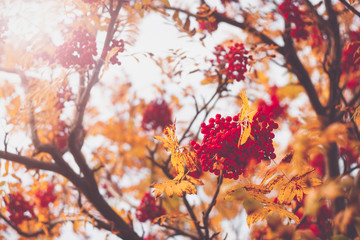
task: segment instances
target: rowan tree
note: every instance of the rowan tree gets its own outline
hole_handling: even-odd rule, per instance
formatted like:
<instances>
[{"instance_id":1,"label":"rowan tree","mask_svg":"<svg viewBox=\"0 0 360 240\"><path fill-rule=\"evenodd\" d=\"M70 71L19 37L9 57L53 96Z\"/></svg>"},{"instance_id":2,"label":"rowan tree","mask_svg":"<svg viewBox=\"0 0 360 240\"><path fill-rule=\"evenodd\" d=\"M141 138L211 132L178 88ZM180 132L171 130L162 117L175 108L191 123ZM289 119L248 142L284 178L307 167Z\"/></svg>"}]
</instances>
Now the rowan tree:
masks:
<instances>
[{"instance_id":1,"label":"rowan tree","mask_svg":"<svg viewBox=\"0 0 360 240\"><path fill-rule=\"evenodd\" d=\"M56 239L68 223L72 224L75 236L88 235L88 229L97 229L111 238L132 239L352 239L360 237L360 135L359 131L360 117L360 21L359 2L352 0L269 0L247 1L232 0L200 1L137 0L52 0L8 1L1 2L0 21L0 103L1 107L0 186L0 239L11 237L41 239ZM169 50L165 55L136 51L141 24L152 16L158 16L176 31L176 36L201 48L204 55L193 57L185 45ZM147 95L142 95L135 86L147 80L134 78L123 63L134 61L151 61L161 72ZM154 31L159 27L150 24Z\"/></svg>"}]
</instances>

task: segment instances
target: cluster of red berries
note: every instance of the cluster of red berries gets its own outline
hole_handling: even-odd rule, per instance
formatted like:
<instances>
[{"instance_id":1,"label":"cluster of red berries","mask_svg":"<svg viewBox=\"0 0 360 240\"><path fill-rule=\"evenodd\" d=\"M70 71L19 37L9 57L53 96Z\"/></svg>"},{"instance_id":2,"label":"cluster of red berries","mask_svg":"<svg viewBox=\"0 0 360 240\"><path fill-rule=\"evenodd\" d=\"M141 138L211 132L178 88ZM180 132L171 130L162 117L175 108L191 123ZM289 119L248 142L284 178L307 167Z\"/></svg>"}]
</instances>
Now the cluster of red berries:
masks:
<instances>
[{"instance_id":1,"label":"cluster of red berries","mask_svg":"<svg viewBox=\"0 0 360 240\"><path fill-rule=\"evenodd\" d=\"M247 72L250 60L252 60L252 56L248 54L250 53L245 49L244 44L236 43L234 45L230 46L227 51L221 44L215 47L216 64L218 65L220 69L225 68L226 70L226 76L228 80L233 80L240 81L245 79L245 73ZM213 65L215 63L212 61Z\"/></svg>"},{"instance_id":2,"label":"cluster of red berries","mask_svg":"<svg viewBox=\"0 0 360 240\"><path fill-rule=\"evenodd\" d=\"M54 186L53 184L49 184L46 189L42 190L39 189L35 194L36 198L40 201L40 207L44 208L48 208L50 203L52 203L56 200L56 196L54 192Z\"/></svg>"},{"instance_id":3,"label":"cluster of red berries","mask_svg":"<svg viewBox=\"0 0 360 240\"><path fill-rule=\"evenodd\" d=\"M5 201L6 208L10 215L9 218L11 222L15 225L18 225L25 221L36 219L36 215L34 213L34 205L25 200L21 193L17 192L18 193L10 193L8 196L8 200L4 199Z\"/></svg>"},{"instance_id":4,"label":"cluster of red berries","mask_svg":"<svg viewBox=\"0 0 360 240\"><path fill-rule=\"evenodd\" d=\"M257 112L254 116L251 126L251 134L245 144L238 146L239 139L243 130L242 123L239 123L239 115L223 117L218 113L215 118L209 118L209 124L201 123L201 132L204 136L201 145L192 140L190 143L195 150L197 157L201 160L202 170L211 172L219 176L221 169L223 172L223 177L228 178L236 179L244 172L246 167L250 161L260 162L262 160L273 159L277 158L274 152L273 141L274 136L273 130L278 128L278 124L271 120L268 114L259 107Z\"/></svg>"},{"instance_id":5,"label":"cluster of red berries","mask_svg":"<svg viewBox=\"0 0 360 240\"><path fill-rule=\"evenodd\" d=\"M147 131L151 130L162 129L171 124L172 124L172 119L171 121L172 116L171 111L167 103L164 99L155 99L149 103L145 109L143 116L142 122L141 124L143 129Z\"/></svg>"},{"instance_id":6,"label":"cluster of red berries","mask_svg":"<svg viewBox=\"0 0 360 240\"><path fill-rule=\"evenodd\" d=\"M284 0L282 4L279 5L279 8L280 12L284 17L285 21L291 24L292 25L292 29L291 30L290 35L298 41L307 39L309 35L308 31L306 29L306 24L304 20L303 20L306 15L305 11L300 10L299 5L300 5L298 0Z\"/></svg>"},{"instance_id":7,"label":"cluster of red berries","mask_svg":"<svg viewBox=\"0 0 360 240\"><path fill-rule=\"evenodd\" d=\"M308 216L304 222L300 225L299 229L309 229L314 235L316 237L319 239L329 239L332 233L328 230L332 230L331 226L330 219L332 219L332 214L331 210L326 204L322 204L319 209L318 209L316 214L316 218ZM303 206L304 202L298 203L297 209L298 208L299 209L295 214L300 218L298 219L302 219L304 214L303 213L304 209Z\"/></svg>"},{"instance_id":8,"label":"cluster of red berries","mask_svg":"<svg viewBox=\"0 0 360 240\"><path fill-rule=\"evenodd\" d=\"M82 68L86 68L93 69L95 61L93 57L97 55L96 40L95 36L90 33L84 28L80 28L73 31L71 39L70 39L58 47L55 52L55 59L63 66L67 68L76 65Z\"/></svg>"},{"instance_id":9,"label":"cluster of red berries","mask_svg":"<svg viewBox=\"0 0 360 240\"><path fill-rule=\"evenodd\" d=\"M347 82L346 87L351 90L355 90L356 88L360 86L360 81L358 77L354 77L352 78Z\"/></svg>"},{"instance_id":10,"label":"cluster of red berries","mask_svg":"<svg viewBox=\"0 0 360 240\"><path fill-rule=\"evenodd\" d=\"M208 31L206 32L211 33L218 29L218 22L217 24L216 19L212 22L206 19L205 20L203 19L198 19L197 22L198 20L199 27L201 31Z\"/></svg>"},{"instance_id":11,"label":"cluster of red berries","mask_svg":"<svg viewBox=\"0 0 360 240\"><path fill-rule=\"evenodd\" d=\"M103 58L101 59L105 59L108 52L112 49L116 47L119 47L119 49L117 53L113 56L110 59L110 63L114 65L116 65L114 64L120 65L121 63L118 59L117 57L119 52L124 52L124 42L121 38L121 40L117 40L113 39L110 44L110 46L104 49L101 57Z\"/></svg>"},{"instance_id":12,"label":"cluster of red berries","mask_svg":"<svg viewBox=\"0 0 360 240\"><path fill-rule=\"evenodd\" d=\"M280 102L276 94L271 94L271 101L272 102L268 103L261 99L258 104L258 105L262 107L263 111L264 112L274 119L278 119L285 116L286 114L287 105L280 104Z\"/></svg>"},{"instance_id":13,"label":"cluster of red berries","mask_svg":"<svg viewBox=\"0 0 360 240\"><path fill-rule=\"evenodd\" d=\"M310 162L312 166L316 169L316 171L320 177L323 177L325 174L325 160L324 155L319 153L320 154L317 154L312 158Z\"/></svg>"},{"instance_id":14,"label":"cluster of red berries","mask_svg":"<svg viewBox=\"0 0 360 240\"><path fill-rule=\"evenodd\" d=\"M341 66L342 72L346 72L344 73L356 71L360 69L360 52L357 50L360 49L360 31L351 31L350 34L349 39L350 43L344 47L343 52L343 54Z\"/></svg>"},{"instance_id":15,"label":"cluster of red berries","mask_svg":"<svg viewBox=\"0 0 360 240\"><path fill-rule=\"evenodd\" d=\"M165 209L160 206L160 205L156 203L156 199L148 193L145 193L143 197L139 206L136 211L136 217L140 222L144 222L148 220L154 220L155 218L160 216L166 214L166 213Z\"/></svg>"}]
</instances>

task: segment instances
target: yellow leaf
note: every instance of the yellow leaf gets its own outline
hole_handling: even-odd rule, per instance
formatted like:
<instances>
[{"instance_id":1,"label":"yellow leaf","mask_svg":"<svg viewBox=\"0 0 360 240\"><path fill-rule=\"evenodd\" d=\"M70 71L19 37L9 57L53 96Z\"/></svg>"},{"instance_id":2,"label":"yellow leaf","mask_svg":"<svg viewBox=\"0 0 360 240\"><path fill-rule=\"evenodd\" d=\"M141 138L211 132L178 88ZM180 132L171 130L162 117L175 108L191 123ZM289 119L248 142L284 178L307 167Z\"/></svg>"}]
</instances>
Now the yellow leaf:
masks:
<instances>
[{"instance_id":1,"label":"yellow leaf","mask_svg":"<svg viewBox=\"0 0 360 240\"><path fill-rule=\"evenodd\" d=\"M281 188L277 199L280 204L286 204L290 203L293 199L295 195L295 185L291 184L287 184L283 186Z\"/></svg>"},{"instance_id":2,"label":"yellow leaf","mask_svg":"<svg viewBox=\"0 0 360 240\"><path fill-rule=\"evenodd\" d=\"M188 181L194 184L199 185L204 185L204 182L203 184L202 180L192 177L188 175L187 174L186 178Z\"/></svg>"},{"instance_id":3,"label":"yellow leaf","mask_svg":"<svg viewBox=\"0 0 360 240\"><path fill-rule=\"evenodd\" d=\"M312 168L307 170L306 170L302 173L296 175L290 179L287 183L283 185L279 192L278 199L279 203L281 204L283 203L288 204L293 200L295 196L296 196L298 200L303 198L304 190L308 191L307 190L307 188L310 187L316 186L321 184L321 180L317 180L314 178L308 178L309 174L313 173L316 170ZM315 185L310 185L313 183Z\"/></svg>"},{"instance_id":4,"label":"yellow leaf","mask_svg":"<svg viewBox=\"0 0 360 240\"><path fill-rule=\"evenodd\" d=\"M266 187L268 190L272 190L276 185L281 184L284 180L284 179L283 175L277 175L277 176L270 180L268 184L267 183Z\"/></svg>"},{"instance_id":5,"label":"yellow leaf","mask_svg":"<svg viewBox=\"0 0 360 240\"><path fill-rule=\"evenodd\" d=\"M1 181L0 183L0 187L4 186L6 182L5 181Z\"/></svg>"},{"instance_id":6,"label":"yellow leaf","mask_svg":"<svg viewBox=\"0 0 360 240\"><path fill-rule=\"evenodd\" d=\"M278 168L274 167L270 169L266 172L266 173L261 183L259 184L261 185L265 185L266 181L270 179L270 178L274 176L274 175L277 171L277 169Z\"/></svg>"},{"instance_id":7,"label":"yellow leaf","mask_svg":"<svg viewBox=\"0 0 360 240\"><path fill-rule=\"evenodd\" d=\"M174 194L182 198L184 193L192 194L196 194L197 192L195 186L190 182L186 180L179 181L171 180L170 180L163 183L157 183L152 185L151 187L155 188L153 192L156 198L157 197L161 195L161 194L165 192L171 198Z\"/></svg>"},{"instance_id":8,"label":"yellow leaf","mask_svg":"<svg viewBox=\"0 0 360 240\"><path fill-rule=\"evenodd\" d=\"M202 80L201 83L203 85L214 83L218 82L218 76L216 75L212 75L210 76L209 76Z\"/></svg>"},{"instance_id":9,"label":"yellow leaf","mask_svg":"<svg viewBox=\"0 0 360 240\"><path fill-rule=\"evenodd\" d=\"M9 172L9 163L10 165L9 161L6 161L5 164L5 174L2 176L7 176Z\"/></svg>"},{"instance_id":10,"label":"yellow leaf","mask_svg":"<svg viewBox=\"0 0 360 240\"><path fill-rule=\"evenodd\" d=\"M12 177L16 179L21 183L22 182L21 178L20 178L13 173L14 174L11 174Z\"/></svg>"},{"instance_id":11,"label":"yellow leaf","mask_svg":"<svg viewBox=\"0 0 360 240\"><path fill-rule=\"evenodd\" d=\"M176 135L175 134L175 124L170 126L169 126L164 129L164 133L167 138L168 139L162 138L164 137L155 136L155 140L156 139L163 142L165 147L166 151L173 152L175 152L179 147Z\"/></svg>"},{"instance_id":12,"label":"yellow leaf","mask_svg":"<svg viewBox=\"0 0 360 240\"><path fill-rule=\"evenodd\" d=\"M248 124L247 125L244 130L245 131L242 131L239 139L238 146L239 147L244 144L245 144L249 137L251 133L251 126L252 125Z\"/></svg>"},{"instance_id":13,"label":"yellow leaf","mask_svg":"<svg viewBox=\"0 0 360 240\"><path fill-rule=\"evenodd\" d=\"M269 214L262 209L258 209L260 210L257 210L251 213L247 216L247 224L249 228L253 223L254 223L260 220L266 219L264 218Z\"/></svg>"},{"instance_id":14,"label":"yellow leaf","mask_svg":"<svg viewBox=\"0 0 360 240\"><path fill-rule=\"evenodd\" d=\"M242 108L239 114L239 120L240 122L244 120L247 115L249 111L249 105L247 97L244 91L241 91L240 96L242 103Z\"/></svg>"},{"instance_id":15,"label":"yellow leaf","mask_svg":"<svg viewBox=\"0 0 360 240\"><path fill-rule=\"evenodd\" d=\"M173 152L171 155L171 162L175 169L178 174L176 178L179 179L183 177L185 173L185 170L183 158L183 154L179 152Z\"/></svg>"},{"instance_id":16,"label":"yellow leaf","mask_svg":"<svg viewBox=\"0 0 360 240\"><path fill-rule=\"evenodd\" d=\"M168 215L168 214L160 216L160 217L155 218L152 222L152 224L157 224L161 225L166 221L168 221L169 224L173 224L174 222L180 218L182 218L188 216L188 214L186 213L177 213L179 214Z\"/></svg>"},{"instance_id":17,"label":"yellow leaf","mask_svg":"<svg viewBox=\"0 0 360 240\"><path fill-rule=\"evenodd\" d=\"M193 159L197 158L195 156L191 154L191 152L186 149L184 149L182 153L182 157L189 172L192 172L197 170L197 165L195 160Z\"/></svg>"}]
</instances>

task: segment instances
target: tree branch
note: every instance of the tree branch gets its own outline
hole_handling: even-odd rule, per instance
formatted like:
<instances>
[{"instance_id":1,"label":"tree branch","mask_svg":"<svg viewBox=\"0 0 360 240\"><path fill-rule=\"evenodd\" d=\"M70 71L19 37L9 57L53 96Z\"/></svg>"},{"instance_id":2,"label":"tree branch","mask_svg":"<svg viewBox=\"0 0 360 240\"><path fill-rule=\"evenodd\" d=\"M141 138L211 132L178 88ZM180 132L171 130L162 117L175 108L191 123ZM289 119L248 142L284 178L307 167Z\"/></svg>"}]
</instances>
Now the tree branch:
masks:
<instances>
[{"instance_id":1,"label":"tree branch","mask_svg":"<svg viewBox=\"0 0 360 240\"><path fill-rule=\"evenodd\" d=\"M220 174L218 178L217 188L210 204L206 212L203 217L203 222L205 230L205 238L208 239L209 239L209 220L210 212L211 212L213 207L215 206L218 195L220 191L220 188L222 184L223 180L223 172L220 172Z\"/></svg>"},{"instance_id":2,"label":"tree branch","mask_svg":"<svg viewBox=\"0 0 360 240\"><path fill-rule=\"evenodd\" d=\"M168 225L161 225L162 227L173 230L174 231L176 235L180 235L188 237L194 240L198 240L198 237L195 236L190 233L187 232L181 229Z\"/></svg>"},{"instance_id":3,"label":"tree branch","mask_svg":"<svg viewBox=\"0 0 360 240\"><path fill-rule=\"evenodd\" d=\"M183 201L188 212L189 213L192 220L195 226L198 233L200 239L204 239L204 236L202 231L198 220L191 206L186 198L186 194L184 194L183 199Z\"/></svg>"},{"instance_id":4,"label":"tree branch","mask_svg":"<svg viewBox=\"0 0 360 240\"><path fill-rule=\"evenodd\" d=\"M345 8L347 8L352 12L359 17L360 17L360 12L358 11L345 0L340 0L341 3L347 7Z\"/></svg>"},{"instance_id":5,"label":"tree branch","mask_svg":"<svg viewBox=\"0 0 360 240\"><path fill-rule=\"evenodd\" d=\"M11 153L3 151L0 151L0 158L2 158L6 160L18 163L24 165L28 169L37 169L50 171L55 172L61 174L61 171L58 165L53 163L48 162L44 162L30 158L16 154Z\"/></svg>"}]
</instances>

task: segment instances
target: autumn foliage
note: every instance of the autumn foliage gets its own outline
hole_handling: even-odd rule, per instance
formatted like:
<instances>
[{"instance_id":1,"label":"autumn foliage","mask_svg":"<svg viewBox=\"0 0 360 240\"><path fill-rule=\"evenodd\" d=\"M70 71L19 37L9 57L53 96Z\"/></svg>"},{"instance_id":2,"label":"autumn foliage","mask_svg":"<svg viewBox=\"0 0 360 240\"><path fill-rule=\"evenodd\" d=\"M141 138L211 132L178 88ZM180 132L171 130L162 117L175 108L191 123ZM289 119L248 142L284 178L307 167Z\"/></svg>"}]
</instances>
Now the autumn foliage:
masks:
<instances>
[{"instance_id":1,"label":"autumn foliage","mask_svg":"<svg viewBox=\"0 0 360 240\"><path fill-rule=\"evenodd\" d=\"M1 2L0 29L0 239L57 239L64 231L71 231L74 239L190 239L195 240L230 239L360 239L360 35L360 2L351 0L271 0L249 1L229 0L201 1L135 0L52 0L36 1L6 0ZM146 51L142 44L151 46Z\"/></svg>"}]
</instances>

